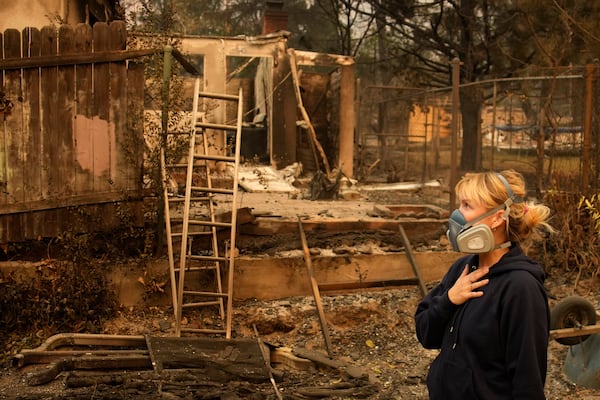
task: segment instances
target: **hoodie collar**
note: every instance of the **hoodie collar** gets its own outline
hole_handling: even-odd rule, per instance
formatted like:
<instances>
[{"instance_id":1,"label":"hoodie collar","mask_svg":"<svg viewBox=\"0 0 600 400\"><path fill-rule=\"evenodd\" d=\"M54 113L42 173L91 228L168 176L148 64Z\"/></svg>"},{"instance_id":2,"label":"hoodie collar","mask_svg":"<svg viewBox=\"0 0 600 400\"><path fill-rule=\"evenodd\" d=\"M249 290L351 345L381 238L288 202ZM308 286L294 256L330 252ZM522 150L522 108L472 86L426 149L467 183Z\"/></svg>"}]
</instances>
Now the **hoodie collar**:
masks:
<instances>
[{"instance_id":1,"label":"hoodie collar","mask_svg":"<svg viewBox=\"0 0 600 400\"><path fill-rule=\"evenodd\" d=\"M488 275L491 277L517 270L521 270L529 272L541 282L543 282L545 278L545 274L540 265L525 255L520 246L513 243L510 247L508 252L501 257L496 264L491 267ZM474 265L479 265L479 255L474 255L472 261Z\"/></svg>"}]
</instances>

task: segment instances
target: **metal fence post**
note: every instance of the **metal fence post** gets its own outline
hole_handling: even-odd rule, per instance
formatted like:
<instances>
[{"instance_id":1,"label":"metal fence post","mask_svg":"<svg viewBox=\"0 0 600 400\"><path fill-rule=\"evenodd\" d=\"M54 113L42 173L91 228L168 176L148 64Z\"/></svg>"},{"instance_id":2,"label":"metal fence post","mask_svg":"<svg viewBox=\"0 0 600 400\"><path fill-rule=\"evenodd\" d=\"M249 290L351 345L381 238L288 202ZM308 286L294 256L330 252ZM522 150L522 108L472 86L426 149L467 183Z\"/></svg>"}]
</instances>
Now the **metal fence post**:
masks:
<instances>
[{"instance_id":1,"label":"metal fence post","mask_svg":"<svg viewBox=\"0 0 600 400\"><path fill-rule=\"evenodd\" d=\"M594 64L586 64L586 89L585 110L585 114L582 150L582 169L581 173L582 179L582 192L586 195L588 192L590 187L589 176L589 171L591 171L591 158L590 154L591 150L592 113L593 99Z\"/></svg>"}]
</instances>

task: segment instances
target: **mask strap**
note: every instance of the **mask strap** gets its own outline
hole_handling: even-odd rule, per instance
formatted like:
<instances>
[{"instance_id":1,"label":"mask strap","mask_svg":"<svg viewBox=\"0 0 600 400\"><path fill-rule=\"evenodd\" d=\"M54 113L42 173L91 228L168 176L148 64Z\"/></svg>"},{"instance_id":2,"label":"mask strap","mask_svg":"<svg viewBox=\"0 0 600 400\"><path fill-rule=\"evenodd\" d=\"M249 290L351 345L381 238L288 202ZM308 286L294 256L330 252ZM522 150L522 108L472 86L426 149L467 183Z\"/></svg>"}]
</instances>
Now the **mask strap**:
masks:
<instances>
[{"instance_id":1,"label":"mask strap","mask_svg":"<svg viewBox=\"0 0 600 400\"><path fill-rule=\"evenodd\" d=\"M473 224L482 220L493 214L497 211L503 207L505 207L505 204L501 204L476 218L470 221L464 225L463 230L468 228L472 226Z\"/></svg>"},{"instance_id":2,"label":"mask strap","mask_svg":"<svg viewBox=\"0 0 600 400\"><path fill-rule=\"evenodd\" d=\"M509 220L510 206L515 203L520 203L524 201L524 199L520 197L515 195L510 185L504 176L500 173L496 173L496 176L501 180L504 185L507 192L508 196L507 200L503 203L505 207L504 217L506 224L505 223L507 239L509 234Z\"/></svg>"},{"instance_id":3,"label":"mask strap","mask_svg":"<svg viewBox=\"0 0 600 400\"><path fill-rule=\"evenodd\" d=\"M524 201L524 199L520 197L515 195L510 185L504 176L499 173L496 173L496 176L501 180L504 185L507 192L508 196L507 200L503 203L508 207L515 203L520 203Z\"/></svg>"}]
</instances>

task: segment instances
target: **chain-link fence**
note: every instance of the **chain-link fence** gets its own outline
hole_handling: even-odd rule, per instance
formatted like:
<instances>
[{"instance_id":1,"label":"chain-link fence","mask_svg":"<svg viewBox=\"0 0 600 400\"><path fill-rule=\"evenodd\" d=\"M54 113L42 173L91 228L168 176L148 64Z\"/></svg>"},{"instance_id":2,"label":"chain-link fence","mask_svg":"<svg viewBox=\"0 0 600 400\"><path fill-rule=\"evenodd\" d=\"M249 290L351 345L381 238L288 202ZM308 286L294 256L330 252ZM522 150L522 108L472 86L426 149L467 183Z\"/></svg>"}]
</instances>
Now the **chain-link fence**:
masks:
<instances>
[{"instance_id":1,"label":"chain-link fence","mask_svg":"<svg viewBox=\"0 0 600 400\"><path fill-rule=\"evenodd\" d=\"M481 97L482 102L476 148L463 148L463 128L459 121L457 132L457 150L459 154L454 160L461 161L460 152L469 151L468 156L479 157L481 168L498 170L513 168L527 176L529 187L539 193L551 189L579 192L587 192L597 188L600 158L598 102L595 96L599 83L600 66L588 66L535 71L528 76L494 80L459 86L459 90L469 90ZM449 183L452 166L452 88L429 90L363 84L360 89L359 118L357 129L357 177L363 180L396 182L406 180L424 182L431 179L438 179Z\"/></svg>"},{"instance_id":2,"label":"chain-link fence","mask_svg":"<svg viewBox=\"0 0 600 400\"><path fill-rule=\"evenodd\" d=\"M357 127L357 177L362 180L386 180L390 182L405 180L417 180L423 181L438 177L440 170L448 168L448 161L444 162L441 158L449 155L451 131L451 89L432 91L427 91L398 87L365 85L361 87Z\"/></svg>"}]
</instances>

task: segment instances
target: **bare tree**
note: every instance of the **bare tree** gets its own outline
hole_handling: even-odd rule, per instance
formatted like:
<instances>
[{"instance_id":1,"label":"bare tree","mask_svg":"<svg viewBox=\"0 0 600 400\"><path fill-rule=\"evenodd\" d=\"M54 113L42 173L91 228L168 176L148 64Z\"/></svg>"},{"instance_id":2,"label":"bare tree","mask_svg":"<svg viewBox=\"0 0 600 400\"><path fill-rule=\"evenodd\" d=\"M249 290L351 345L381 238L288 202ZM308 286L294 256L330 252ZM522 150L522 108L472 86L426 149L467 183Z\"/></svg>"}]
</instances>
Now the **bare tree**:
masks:
<instances>
[{"instance_id":1,"label":"bare tree","mask_svg":"<svg viewBox=\"0 0 600 400\"><path fill-rule=\"evenodd\" d=\"M449 62L456 57L461 61L460 82L464 84L493 78L517 76L536 66L554 67L580 61L583 50L589 57L597 46L597 39L593 33L597 31L600 4L596 2L572 2L560 0L545 1L528 0L518 2L500 0L368 0L373 12L385 17L387 28L392 34L392 40L387 46L396 48L388 52L411 58L412 71L416 71L413 81L424 87L450 86L451 72ZM462 87L460 95L463 132L463 142L460 169L472 170L481 168L480 115L481 107L486 95L476 84Z\"/></svg>"}]
</instances>

